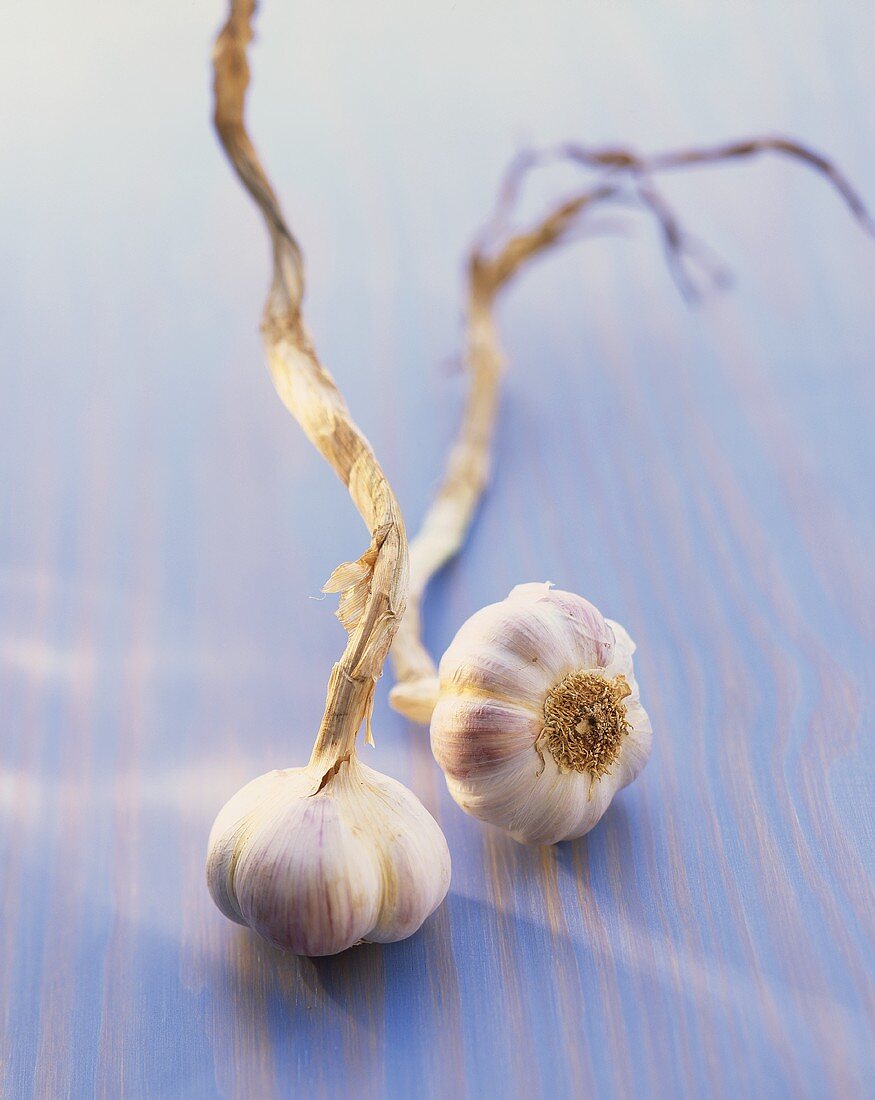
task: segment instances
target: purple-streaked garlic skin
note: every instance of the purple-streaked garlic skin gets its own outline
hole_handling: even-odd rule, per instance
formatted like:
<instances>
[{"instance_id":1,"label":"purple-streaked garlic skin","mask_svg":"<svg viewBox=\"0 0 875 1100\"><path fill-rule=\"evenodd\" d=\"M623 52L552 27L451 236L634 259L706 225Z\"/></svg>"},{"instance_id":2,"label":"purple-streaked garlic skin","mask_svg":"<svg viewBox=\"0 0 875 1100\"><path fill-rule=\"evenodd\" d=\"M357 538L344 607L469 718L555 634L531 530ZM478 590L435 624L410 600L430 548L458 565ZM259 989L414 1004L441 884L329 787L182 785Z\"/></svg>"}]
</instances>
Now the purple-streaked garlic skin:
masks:
<instances>
[{"instance_id":1,"label":"purple-streaked garlic skin","mask_svg":"<svg viewBox=\"0 0 875 1100\"><path fill-rule=\"evenodd\" d=\"M442 831L417 798L402 784L360 763L354 756L339 766L336 774L319 790L323 770L312 766L264 774L237 792L220 812L211 830L206 877L212 898L227 918L250 927L275 946L299 955L320 956L338 953L360 941L391 942L411 936L446 897L450 879L450 856Z\"/></svg>"},{"instance_id":2,"label":"purple-streaked garlic skin","mask_svg":"<svg viewBox=\"0 0 875 1100\"><path fill-rule=\"evenodd\" d=\"M540 584L517 585L505 600L480 610L463 624L440 663L440 692L431 723L432 748L453 797L467 813L502 828L523 843L550 844L584 835L600 820L616 792L636 778L649 758L652 726L640 702L632 661L634 645L623 627L608 620L584 598ZM593 674L622 686L626 731L606 772L599 775L559 765L543 743L547 694L573 673Z\"/></svg>"}]
</instances>

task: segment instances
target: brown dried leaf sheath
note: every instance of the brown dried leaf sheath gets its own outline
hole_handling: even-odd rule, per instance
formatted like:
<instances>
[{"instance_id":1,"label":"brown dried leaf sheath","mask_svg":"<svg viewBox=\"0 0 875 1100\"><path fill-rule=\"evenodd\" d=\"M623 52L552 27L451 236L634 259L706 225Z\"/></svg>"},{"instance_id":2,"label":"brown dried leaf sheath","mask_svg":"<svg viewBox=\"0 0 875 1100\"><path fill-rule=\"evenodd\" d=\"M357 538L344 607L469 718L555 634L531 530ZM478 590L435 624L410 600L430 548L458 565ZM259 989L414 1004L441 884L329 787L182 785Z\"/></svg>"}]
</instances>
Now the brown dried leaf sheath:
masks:
<instances>
[{"instance_id":1,"label":"brown dried leaf sheath","mask_svg":"<svg viewBox=\"0 0 875 1100\"><path fill-rule=\"evenodd\" d=\"M278 201L245 128L244 109L249 77L246 50L252 36L251 21L255 8L254 0L232 0L228 20L217 38L214 53L215 126L229 160L263 215L273 250L272 282L262 318L262 332L272 378L280 397L316 447L343 481L372 535L369 548L356 563L345 563L333 572L325 589L341 592L340 617L349 634L347 645L329 680L325 710L313 751L313 761L324 763L327 769L353 750L362 721L369 721L374 688L406 605L408 566L406 537L397 501L368 441L355 424L332 377L319 362L300 313L305 284L301 251L286 223Z\"/></svg>"}]
</instances>

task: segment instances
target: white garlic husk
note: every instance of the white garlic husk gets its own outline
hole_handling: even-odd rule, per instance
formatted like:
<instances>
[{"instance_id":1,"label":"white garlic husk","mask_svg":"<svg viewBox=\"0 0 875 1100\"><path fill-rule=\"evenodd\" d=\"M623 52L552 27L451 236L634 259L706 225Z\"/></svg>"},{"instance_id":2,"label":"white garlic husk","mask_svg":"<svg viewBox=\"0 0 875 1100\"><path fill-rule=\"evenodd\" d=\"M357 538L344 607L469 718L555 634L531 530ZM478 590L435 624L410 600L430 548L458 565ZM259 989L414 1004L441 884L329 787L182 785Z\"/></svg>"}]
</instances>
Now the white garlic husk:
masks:
<instances>
[{"instance_id":1,"label":"white garlic husk","mask_svg":"<svg viewBox=\"0 0 875 1100\"><path fill-rule=\"evenodd\" d=\"M454 800L470 815L504 829L520 842L550 844L582 836L597 824L616 793L638 776L650 754L652 733L649 719L641 704L631 661L635 646L622 626L605 618L584 598L539 583L516 586L505 600L478 611L462 626L440 662L440 691L431 722L432 748Z\"/></svg>"},{"instance_id":2,"label":"white garlic husk","mask_svg":"<svg viewBox=\"0 0 875 1100\"><path fill-rule=\"evenodd\" d=\"M359 762L354 754L328 770L313 763L304 768L272 771L252 781L235 794L218 814L209 839L207 879L210 892L219 909L234 922L247 925L276 946L304 956L333 955L361 941L392 942L411 936L446 897L450 880L450 855L441 828L412 792L397 781Z\"/></svg>"}]
</instances>

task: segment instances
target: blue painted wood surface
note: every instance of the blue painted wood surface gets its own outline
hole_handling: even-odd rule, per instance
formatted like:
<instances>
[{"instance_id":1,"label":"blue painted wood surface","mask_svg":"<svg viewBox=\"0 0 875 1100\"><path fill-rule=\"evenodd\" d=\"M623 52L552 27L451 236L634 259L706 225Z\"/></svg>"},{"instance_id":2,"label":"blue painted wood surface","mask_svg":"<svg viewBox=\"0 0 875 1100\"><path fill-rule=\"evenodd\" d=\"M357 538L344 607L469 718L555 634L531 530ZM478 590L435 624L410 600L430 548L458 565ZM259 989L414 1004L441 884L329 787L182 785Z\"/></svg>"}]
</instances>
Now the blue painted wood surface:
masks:
<instances>
[{"instance_id":1,"label":"blue painted wood surface","mask_svg":"<svg viewBox=\"0 0 875 1100\"><path fill-rule=\"evenodd\" d=\"M873 533L873 379L875 251L817 179L776 162L673 179L667 189L687 220L738 272L737 288L691 314L666 279L652 231L588 241L542 263L504 302L501 319L511 357L492 488L463 558L442 574L427 603L428 642L439 653L466 616L519 582L546 578L587 595L637 638L641 686L656 729L653 761L587 839L551 850L527 850L467 819L448 798L422 732L388 711L382 683L369 761L412 786L441 821L454 857L448 902L411 941L316 962L283 958L222 918L208 900L201 864L214 811L246 779L306 759L343 632L318 592L331 567L362 552L365 536L344 492L280 406L264 369L256 325L268 271L261 226L220 156L209 126L209 48L223 5L33 5L14 0L4 18L0 455L0 883L0 1092L9 1097L863 1096L873 1081ZM831 153L875 200L875 15L870 3L566 3L356 4L265 4L253 57L252 127L309 257L308 313L321 351L392 478L412 527L424 510L457 415L464 382L457 370L462 249L491 202L499 169L521 144L571 138L658 148L769 130L798 133ZM559 172L532 195L559 194L571 181Z\"/></svg>"}]
</instances>

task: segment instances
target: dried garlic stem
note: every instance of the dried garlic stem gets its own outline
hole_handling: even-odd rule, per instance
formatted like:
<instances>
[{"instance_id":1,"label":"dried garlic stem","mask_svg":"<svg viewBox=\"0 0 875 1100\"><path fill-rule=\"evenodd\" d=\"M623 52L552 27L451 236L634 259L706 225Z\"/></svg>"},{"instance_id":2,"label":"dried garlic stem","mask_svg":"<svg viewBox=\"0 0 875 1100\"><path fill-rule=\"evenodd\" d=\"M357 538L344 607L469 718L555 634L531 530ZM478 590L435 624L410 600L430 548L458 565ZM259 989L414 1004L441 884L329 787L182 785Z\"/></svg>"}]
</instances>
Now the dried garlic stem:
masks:
<instances>
[{"instance_id":1,"label":"dried garlic stem","mask_svg":"<svg viewBox=\"0 0 875 1100\"><path fill-rule=\"evenodd\" d=\"M462 421L448 459L445 476L410 547L410 585L407 611L391 648L397 680L389 695L391 706L416 722L428 724L438 696L438 671L421 638L421 601L430 579L461 548L490 474L491 452L504 359L494 317L494 304L499 292L524 264L568 239L594 205L607 202L636 205L653 216L659 226L670 271L685 297L694 298L699 292L685 264L697 263L708 280L724 283L726 272L709 260L701 245L687 235L653 182L653 173L728 161L773 152L796 160L823 174L866 230L875 234L875 226L857 192L826 158L791 139L763 136L711 148L667 152L644 157L623 149L593 149L571 144L542 152L525 152L515 159L505 176L494 215L473 248L468 262L468 292L464 360L470 381ZM567 159L600 174L598 184L559 205L529 231L507 235L503 244L493 245L515 204L524 177L534 167Z\"/></svg>"},{"instance_id":2,"label":"dried garlic stem","mask_svg":"<svg viewBox=\"0 0 875 1100\"><path fill-rule=\"evenodd\" d=\"M229 160L263 215L273 249L273 278L262 318L262 332L273 381L281 399L347 488L372 535L370 546L358 562L338 566L325 586L327 591L341 591L340 618L349 633L347 645L329 680L326 705L311 759L329 768L355 749L355 739L363 721L369 724L375 685L405 608L408 573L406 537L397 501L369 444L353 420L333 379L318 361L300 312L305 285L301 249L287 226L278 201L245 128L244 109L249 77L246 50L252 38L251 21L255 8L254 0L231 0L229 19L217 37L214 53L215 126Z\"/></svg>"},{"instance_id":3,"label":"dried garlic stem","mask_svg":"<svg viewBox=\"0 0 875 1100\"><path fill-rule=\"evenodd\" d=\"M430 579L460 549L490 475L491 451L502 375L505 362L494 317L494 304L497 294L523 263L562 239L587 205L614 193L615 188L599 188L568 201L528 233L513 237L492 260L476 249L468 262L468 299L465 339L465 363L470 381L460 429L448 457L445 476L410 547L410 585L407 608L391 650L397 681L389 696L391 706L413 720L428 724L437 698L438 684L437 669L421 638L421 601Z\"/></svg>"}]
</instances>

